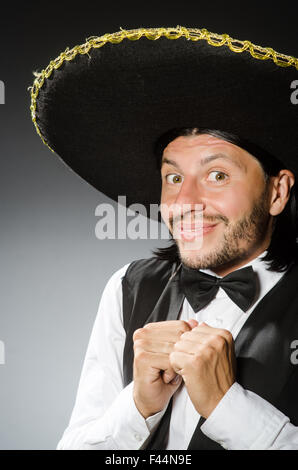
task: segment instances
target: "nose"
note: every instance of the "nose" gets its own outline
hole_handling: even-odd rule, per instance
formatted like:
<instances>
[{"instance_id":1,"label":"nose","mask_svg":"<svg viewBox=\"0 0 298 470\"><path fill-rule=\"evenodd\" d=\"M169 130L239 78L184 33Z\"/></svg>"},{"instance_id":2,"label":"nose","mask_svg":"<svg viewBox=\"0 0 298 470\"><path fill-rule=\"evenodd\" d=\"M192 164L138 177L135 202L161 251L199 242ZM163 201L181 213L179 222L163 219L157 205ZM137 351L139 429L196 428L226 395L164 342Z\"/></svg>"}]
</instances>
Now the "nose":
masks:
<instances>
[{"instance_id":1,"label":"nose","mask_svg":"<svg viewBox=\"0 0 298 470\"><path fill-rule=\"evenodd\" d=\"M185 176L183 181L179 189L179 193L177 193L170 207L170 211L172 215L173 224L178 224L183 220L184 223L192 222L201 224L202 222L203 211L204 211L206 206L203 188L197 178L190 176Z\"/></svg>"},{"instance_id":2,"label":"nose","mask_svg":"<svg viewBox=\"0 0 298 470\"><path fill-rule=\"evenodd\" d=\"M185 177L181 186L179 192L176 197L174 202L177 207L182 207L182 214L190 210L198 210L203 211L206 205L205 201L204 192L202 185L198 182L197 178L191 177ZM183 206L187 207L189 209L185 210L183 209Z\"/></svg>"}]
</instances>

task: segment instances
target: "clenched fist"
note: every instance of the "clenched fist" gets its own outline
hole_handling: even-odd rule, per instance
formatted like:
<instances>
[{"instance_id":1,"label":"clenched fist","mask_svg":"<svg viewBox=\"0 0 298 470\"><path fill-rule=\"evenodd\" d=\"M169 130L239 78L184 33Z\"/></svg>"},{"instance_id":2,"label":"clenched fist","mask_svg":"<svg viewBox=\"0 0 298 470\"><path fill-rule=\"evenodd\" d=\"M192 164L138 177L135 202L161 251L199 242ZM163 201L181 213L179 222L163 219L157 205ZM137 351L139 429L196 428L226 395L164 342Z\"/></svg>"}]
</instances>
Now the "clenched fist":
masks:
<instances>
[{"instance_id":1,"label":"clenched fist","mask_svg":"<svg viewBox=\"0 0 298 470\"><path fill-rule=\"evenodd\" d=\"M136 406L145 419L146 418L162 410L167 404L171 397L181 384L182 380L181 376L177 375L170 363L170 354L173 353L175 344L180 340L181 335L191 330L191 326L186 321L167 321L152 323L148 324L134 332L133 338L134 344L134 363L133 367L134 385L134 399Z\"/></svg>"},{"instance_id":2,"label":"clenched fist","mask_svg":"<svg viewBox=\"0 0 298 470\"><path fill-rule=\"evenodd\" d=\"M196 320L190 320L189 324L194 328L190 331L183 333L175 344L174 350L170 355L170 363L173 369L182 377L187 388L188 394L195 408L200 415L207 418L235 381L236 367L236 363L233 338L229 330L213 328L203 323L197 326Z\"/></svg>"}]
</instances>

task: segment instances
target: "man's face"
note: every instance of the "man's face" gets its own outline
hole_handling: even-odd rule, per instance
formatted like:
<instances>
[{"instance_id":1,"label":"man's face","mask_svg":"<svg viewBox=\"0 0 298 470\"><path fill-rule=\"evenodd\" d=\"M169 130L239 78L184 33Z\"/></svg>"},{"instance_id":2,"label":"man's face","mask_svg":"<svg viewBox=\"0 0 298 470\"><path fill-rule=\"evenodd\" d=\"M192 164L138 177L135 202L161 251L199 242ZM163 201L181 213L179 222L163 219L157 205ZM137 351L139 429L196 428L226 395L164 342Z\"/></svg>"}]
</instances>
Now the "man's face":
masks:
<instances>
[{"instance_id":1,"label":"man's face","mask_svg":"<svg viewBox=\"0 0 298 470\"><path fill-rule=\"evenodd\" d=\"M164 150L161 172L162 181L161 214L178 247L181 259L185 265L195 268L215 268L252 257L255 252L261 253L268 247L270 240L269 227L271 218L269 214L269 187L265 183L264 173L259 162L249 153L235 145L209 135L205 134L196 136L179 137L172 141ZM202 244L198 244L199 234L202 238ZM204 224L199 228L198 220ZM169 207L175 207L172 211Z\"/></svg>"}]
</instances>

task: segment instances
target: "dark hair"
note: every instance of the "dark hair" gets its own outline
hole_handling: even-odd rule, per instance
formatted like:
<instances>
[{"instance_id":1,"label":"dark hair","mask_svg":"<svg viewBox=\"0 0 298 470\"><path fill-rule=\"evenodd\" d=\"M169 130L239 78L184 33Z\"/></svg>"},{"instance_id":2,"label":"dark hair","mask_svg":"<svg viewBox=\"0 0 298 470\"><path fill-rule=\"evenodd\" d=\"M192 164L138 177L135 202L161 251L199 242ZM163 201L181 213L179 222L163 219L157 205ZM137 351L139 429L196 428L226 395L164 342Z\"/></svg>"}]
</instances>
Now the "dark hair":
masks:
<instances>
[{"instance_id":1,"label":"dark hair","mask_svg":"<svg viewBox=\"0 0 298 470\"><path fill-rule=\"evenodd\" d=\"M281 272L286 270L293 261L298 261L297 232L297 195L296 184L294 184L291 190L289 199L284 209L279 215L274 217L273 231L270 244L265 255L262 260L268 262L268 270ZM177 128L167 132L160 137L155 144L154 150L157 160L157 166L160 171L163 152L167 145L179 136L192 136L204 134L208 134L236 145L245 150L255 157L260 163L264 171L265 183L268 181L270 176L276 176L280 170L285 168L283 163L263 149L247 140L233 134L224 131L200 128ZM177 244L172 237L170 246L163 248L159 248L152 251L153 255L160 259L175 262L180 261Z\"/></svg>"}]
</instances>

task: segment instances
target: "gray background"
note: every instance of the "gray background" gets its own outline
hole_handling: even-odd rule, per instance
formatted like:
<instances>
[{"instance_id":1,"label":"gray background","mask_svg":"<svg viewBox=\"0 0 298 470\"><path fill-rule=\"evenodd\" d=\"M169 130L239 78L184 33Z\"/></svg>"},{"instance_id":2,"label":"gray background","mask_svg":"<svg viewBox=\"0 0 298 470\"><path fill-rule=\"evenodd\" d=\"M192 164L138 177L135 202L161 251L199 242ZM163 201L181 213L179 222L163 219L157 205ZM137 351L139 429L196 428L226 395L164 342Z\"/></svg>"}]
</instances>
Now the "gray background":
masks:
<instances>
[{"instance_id":1,"label":"gray background","mask_svg":"<svg viewBox=\"0 0 298 470\"><path fill-rule=\"evenodd\" d=\"M166 245L166 241L148 240L97 240L94 230L97 219L94 214L97 205L108 200L104 196L67 169L65 165L41 143L31 122L29 113L30 99L27 89L32 83L32 71L43 68L65 48L84 42L87 37L126 28L180 25L205 28L218 33L227 33L238 39L249 39L254 42L298 57L297 5L289 1L276 6L269 2L209 2L193 1L135 2L109 3L99 1L78 6L72 2L30 2L14 11L1 7L0 22L0 79L6 84L6 104L0 106L0 150L1 166L0 203L1 219L0 340L5 342L6 364L0 366L0 449L54 449L68 422L73 405L87 344L103 289L111 274L128 262L150 256L152 248Z\"/></svg>"}]
</instances>

